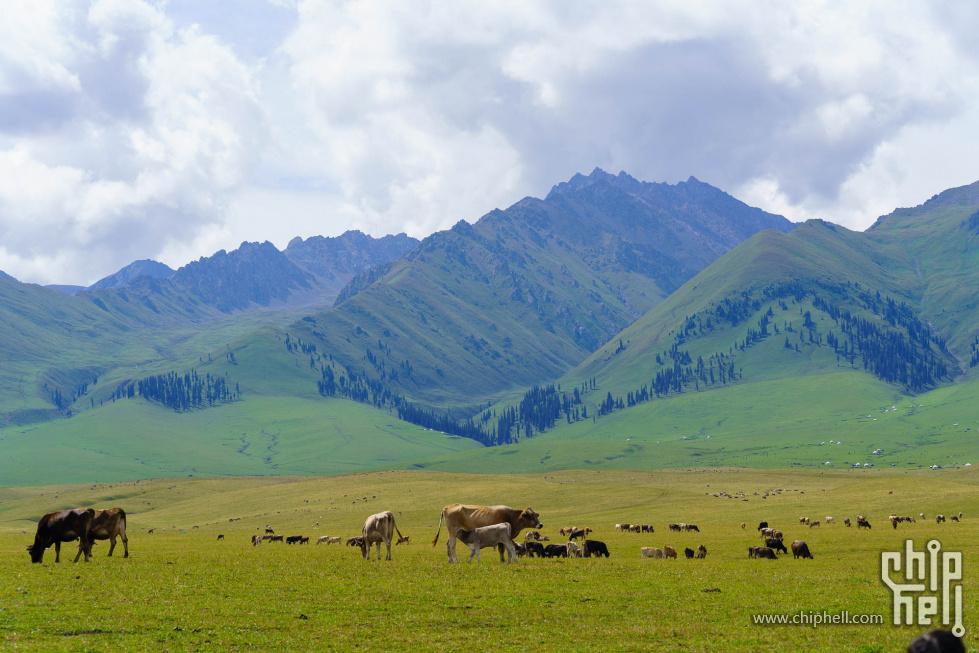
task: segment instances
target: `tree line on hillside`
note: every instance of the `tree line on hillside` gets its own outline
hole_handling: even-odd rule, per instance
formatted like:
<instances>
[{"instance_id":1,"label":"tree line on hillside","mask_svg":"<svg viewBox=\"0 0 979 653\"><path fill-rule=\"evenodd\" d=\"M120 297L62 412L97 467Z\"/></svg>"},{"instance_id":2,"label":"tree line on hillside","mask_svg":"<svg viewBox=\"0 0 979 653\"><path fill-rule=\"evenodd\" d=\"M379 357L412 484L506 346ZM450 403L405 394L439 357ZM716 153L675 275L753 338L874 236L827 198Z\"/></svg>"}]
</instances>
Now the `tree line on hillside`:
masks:
<instances>
[{"instance_id":1,"label":"tree line on hillside","mask_svg":"<svg viewBox=\"0 0 979 653\"><path fill-rule=\"evenodd\" d=\"M131 399L137 396L159 403L178 412L209 407L234 401L240 399L240 390L238 384L231 388L227 379L221 376L213 376L208 373L202 376L193 370L182 375L172 371L165 374L155 375L121 383L112 395L110 399Z\"/></svg>"}]
</instances>

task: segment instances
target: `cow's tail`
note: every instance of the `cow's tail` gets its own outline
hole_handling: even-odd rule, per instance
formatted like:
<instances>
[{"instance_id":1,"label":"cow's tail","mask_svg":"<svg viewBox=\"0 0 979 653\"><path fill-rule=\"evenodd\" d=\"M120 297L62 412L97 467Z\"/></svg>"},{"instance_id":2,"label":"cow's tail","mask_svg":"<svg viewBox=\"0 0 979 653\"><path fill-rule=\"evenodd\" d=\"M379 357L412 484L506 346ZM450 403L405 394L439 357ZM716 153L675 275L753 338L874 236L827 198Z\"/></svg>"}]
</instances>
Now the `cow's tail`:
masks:
<instances>
[{"instance_id":1,"label":"cow's tail","mask_svg":"<svg viewBox=\"0 0 979 653\"><path fill-rule=\"evenodd\" d=\"M437 542L439 538L442 521L444 517L444 508L440 515L440 519L438 529L435 537L432 543L432 547L436 546Z\"/></svg>"}]
</instances>

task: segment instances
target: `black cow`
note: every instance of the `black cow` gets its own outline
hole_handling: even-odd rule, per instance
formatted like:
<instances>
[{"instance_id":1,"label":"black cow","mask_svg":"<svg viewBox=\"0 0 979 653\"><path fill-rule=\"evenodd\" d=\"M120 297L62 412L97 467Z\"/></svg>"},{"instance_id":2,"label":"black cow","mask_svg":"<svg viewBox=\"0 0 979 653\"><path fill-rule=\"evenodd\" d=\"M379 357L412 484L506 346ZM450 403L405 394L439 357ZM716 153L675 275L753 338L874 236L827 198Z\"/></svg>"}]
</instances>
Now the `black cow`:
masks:
<instances>
[{"instance_id":1,"label":"black cow","mask_svg":"<svg viewBox=\"0 0 979 653\"><path fill-rule=\"evenodd\" d=\"M593 555L597 557L604 555L606 558L611 557L605 543L600 541L586 539L583 543L581 548L583 557L587 558Z\"/></svg>"},{"instance_id":2,"label":"black cow","mask_svg":"<svg viewBox=\"0 0 979 653\"><path fill-rule=\"evenodd\" d=\"M34 543L27 548L33 563L42 563L45 550L54 544L56 551L56 562L60 562L60 546L62 542L71 542L77 539L80 541L75 563L84 552L85 559L88 563L92 550L92 542L89 536L89 532L95 515L94 509L83 509L65 510L46 514L39 520Z\"/></svg>"},{"instance_id":3,"label":"black cow","mask_svg":"<svg viewBox=\"0 0 979 653\"><path fill-rule=\"evenodd\" d=\"M760 531L764 528L769 528L769 523L766 521L762 521L764 522L761 522L756 530Z\"/></svg>"},{"instance_id":4,"label":"black cow","mask_svg":"<svg viewBox=\"0 0 979 653\"><path fill-rule=\"evenodd\" d=\"M539 542L535 541L526 541L525 544L528 557L544 557L545 550L544 549L544 545Z\"/></svg>"},{"instance_id":5,"label":"black cow","mask_svg":"<svg viewBox=\"0 0 979 653\"><path fill-rule=\"evenodd\" d=\"M518 557L522 557L527 555L527 546L523 543L519 543L515 542L514 545L515 550Z\"/></svg>"},{"instance_id":6,"label":"black cow","mask_svg":"<svg viewBox=\"0 0 979 653\"><path fill-rule=\"evenodd\" d=\"M775 550L780 551L784 553L788 552L781 539L766 539L766 546Z\"/></svg>"},{"instance_id":7,"label":"black cow","mask_svg":"<svg viewBox=\"0 0 979 653\"><path fill-rule=\"evenodd\" d=\"M543 557L547 558L556 557L562 557L567 558L568 556L567 545L563 544L549 544L543 548Z\"/></svg>"},{"instance_id":8,"label":"black cow","mask_svg":"<svg viewBox=\"0 0 979 653\"><path fill-rule=\"evenodd\" d=\"M571 531L569 538L570 541L574 541L576 539L583 538L587 537L584 529L575 529Z\"/></svg>"},{"instance_id":9,"label":"black cow","mask_svg":"<svg viewBox=\"0 0 979 653\"><path fill-rule=\"evenodd\" d=\"M684 552L687 559L693 559L695 554L694 550L688 547L686 547Z\"/></svg>"},{"instance_id":10,"label":"black cow","mask_svg":"<svg viewBox=\"0 0 979 653\"><path fill-rule=\"evenodd\" d=\"M303 536L299 535L295 536L288 536L286 539L286 544L301 543L302 539Z\"/></svg>"}]
</instances>

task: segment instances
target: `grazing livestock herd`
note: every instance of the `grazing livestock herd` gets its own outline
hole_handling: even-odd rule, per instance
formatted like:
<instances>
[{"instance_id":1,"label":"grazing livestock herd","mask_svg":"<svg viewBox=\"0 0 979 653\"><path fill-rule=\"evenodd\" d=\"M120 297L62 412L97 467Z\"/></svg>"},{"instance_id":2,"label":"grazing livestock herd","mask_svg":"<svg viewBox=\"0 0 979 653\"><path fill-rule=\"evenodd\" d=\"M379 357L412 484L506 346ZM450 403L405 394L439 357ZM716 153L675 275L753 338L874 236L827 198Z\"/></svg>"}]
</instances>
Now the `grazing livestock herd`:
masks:
<instances>
[{"instance_id":1,"label":"grazing livestock herd","mask_svg":"<svg viewBox=\"0 0 979 653\"><path fill-rule=\"evenodd\" d=\"M456 540L461 541L471 551L467 561L481 561L480 549L497 548L502 563L523 556L544 558L611 557L605 542L587 538L594 530L589 527L566 526L559 529L560 535L568 537L568 542L543 544L549 540L539 532L543 525L537 512L529 508L519 510L506 506L486 506L451 504L443 508L432 547L437 545L444 521L447 532L447 555L450 563L457 563ZM123 542L125 558L129 555L126 531L126 512L119 508L101 509L86 508L48 513L39 520L34 542L27 549L33 562L41 563L45 550L54 544L56 553L56 562L60 562L60 543L78 541L75 563L83 555L89 561L95 540L110 540L109 557L113 553L118 537ZM397 532L397 544L409 544L410 538L398 531L392 511L383 511L367 517L360 536L350 537L345 544L358 547L364 559L370 559L370 548L376 544L378 561L381 557L381 544L386 546L386 559L391 561L391 545ZM805 541L795 539L788 548L783 541L783 532L762 521L756 529L764 545L748 546L748 558L778 560L778 553L788 554L790 548L794 559L812 559L813 555ZM265 535L251 535L251 544L256 547L264 541L303 545L311 539L303 535L285 536L275 534L271 527L266 527ZM667 544L661 548L644 546L639 548L641 558L678 559L677 549ZM635 533L655 533L653 524L615 524L616 531ZM686 546L683 550L686 559L705 559L708 550L702 543L696 550ZM671 533L701 532L695 524L671 523L667 526ZM889 521L896 530L898 523L917 523L913 517L890 514ZM819 527L820 521L801 516L798 523L809 528ZM316 543L341 544L341 537L324 535ZM872 529L870 523L862 514L856 517L858 528ZM529 529L522 544L513 540L525 529ZM950 517L953 522L961 521L962 512ZM938 514L935 523L945 523L945 515ZM835 524L834 517L826 516L825 524ZM851 519L845 518L842 522L850 528Z\"/></svg>"}]
</instances>

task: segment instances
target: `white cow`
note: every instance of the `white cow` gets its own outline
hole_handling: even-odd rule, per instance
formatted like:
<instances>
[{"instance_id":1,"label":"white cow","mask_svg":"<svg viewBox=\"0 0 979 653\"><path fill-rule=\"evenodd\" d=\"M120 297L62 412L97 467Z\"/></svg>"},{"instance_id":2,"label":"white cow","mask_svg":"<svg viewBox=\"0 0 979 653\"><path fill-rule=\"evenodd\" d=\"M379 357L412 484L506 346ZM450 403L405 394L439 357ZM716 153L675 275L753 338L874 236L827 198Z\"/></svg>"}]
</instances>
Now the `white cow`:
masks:
<instances>
[{"instance_id":1,"label":"white cow","mask_svg":"<svg viewBox=\"0 0 979 653\"><path fill-rule=\"evenodd\" d=\"M381 542L385 544L387 551L386 560L392 560L391 553L391 545L394 531L401 535L395 524L394 516L391 511L385 511L369 516L366 520L362 530L363 539L360 545L364 559L369 559L371 545L377 543L377 560L381 559Z\"/></svg>"},{"instance_id":2,"label":"white cow","mask_svg":"<svg viewBox=\"0 0 979 653\"><path fill-rule=\"evenodd\" d=\"M481 562L479 550L483 548L495 547L502 544L506 549L511 564L516 556L516 551L511 536L511 528L509 522L471 529L458 531L457 538L469 547L471 552L467 562L471 562L474 556Z\"/></svg>"}]
</instances>

